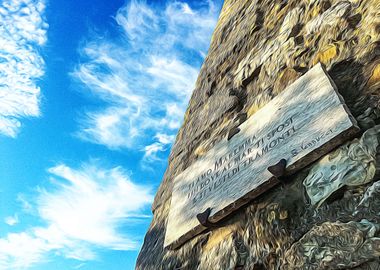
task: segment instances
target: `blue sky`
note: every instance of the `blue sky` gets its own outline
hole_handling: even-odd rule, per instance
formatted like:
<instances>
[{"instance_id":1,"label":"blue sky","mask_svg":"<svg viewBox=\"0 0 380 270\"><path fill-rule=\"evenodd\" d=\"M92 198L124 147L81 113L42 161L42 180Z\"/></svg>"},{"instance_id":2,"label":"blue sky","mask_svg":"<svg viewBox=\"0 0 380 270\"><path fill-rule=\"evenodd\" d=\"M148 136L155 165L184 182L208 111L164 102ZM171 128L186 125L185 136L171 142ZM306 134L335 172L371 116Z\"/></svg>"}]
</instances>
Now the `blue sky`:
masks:
<instances>
[{"instance_id":1,"label":"blue sky","mask_svg":"<svg viewBox=\"0 0 380 270\"><path fill-rule=\"evenodd\" d=\"M166 160L177 131L180 125L198 73L207 51L222 4L220 0L189 1L49 0L0 0L0 269L76 269L107 270L134 269L135 261L151 219L150 206L167 164Z\"/></svg>"}]
</instances>

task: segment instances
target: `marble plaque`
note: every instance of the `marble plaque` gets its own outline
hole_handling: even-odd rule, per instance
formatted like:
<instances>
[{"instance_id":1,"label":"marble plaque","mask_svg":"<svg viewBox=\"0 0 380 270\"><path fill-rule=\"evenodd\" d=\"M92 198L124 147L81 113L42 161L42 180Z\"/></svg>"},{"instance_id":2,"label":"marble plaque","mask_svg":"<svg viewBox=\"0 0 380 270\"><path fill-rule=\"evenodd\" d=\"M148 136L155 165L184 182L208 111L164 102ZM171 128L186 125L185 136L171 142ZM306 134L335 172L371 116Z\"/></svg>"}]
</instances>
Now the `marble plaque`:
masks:
<instances>
[{"instance_id":1,"label":"marble plaque","mask_svg":"<svg viewBox=\"0 0 380 270\"><path fill-rule=\"evenodd\" d=\"M225 139L217 144L202 158L194 163L175 178L168 220L164 246L171 248L176 248L185 242L206 229L199 222L195 216L199 213L204 212L207 208L211 208L209 222L216 222L280 182L266 168L277 163L282 159L286 160L286 174L290 175L311 163L352 137L360 131L355 120L350 114L342 98L338 93L335 85L322 66L318 64L277 96L245 122L239 126L240 132L230 140Z\"/></svg>"}]
</instances>

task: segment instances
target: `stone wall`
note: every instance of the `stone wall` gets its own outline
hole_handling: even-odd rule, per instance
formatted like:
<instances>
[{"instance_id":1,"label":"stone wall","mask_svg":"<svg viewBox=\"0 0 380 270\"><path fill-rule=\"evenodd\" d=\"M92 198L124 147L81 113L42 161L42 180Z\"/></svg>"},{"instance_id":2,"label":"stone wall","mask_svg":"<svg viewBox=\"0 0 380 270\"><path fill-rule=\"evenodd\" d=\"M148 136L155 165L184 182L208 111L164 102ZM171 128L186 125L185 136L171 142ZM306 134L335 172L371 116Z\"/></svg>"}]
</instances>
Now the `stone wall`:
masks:
<instances>
[{"instance_id":1,"label":"stone wall","mask_svg":"<svg viewBox=\"0 0 380 270\"><path fill-rule=\"evenodd\" d=\"M154 216L137 261L136 270L211 269L380 269L380 176L379 172L380 114L380 0L226 0L213 36L209 51L201 70L181 128L169 158L169 164L152 207ZM176 250L163 250L163 244L173 181L177 175L207 152L217 142L223 139L234 129L318 62L324 64L363 132L358 138L338 148L307 168L288 178L285 183L267 192L224 220L219 228L210 230L196 237Z\"/></svg>"}]
</instances>

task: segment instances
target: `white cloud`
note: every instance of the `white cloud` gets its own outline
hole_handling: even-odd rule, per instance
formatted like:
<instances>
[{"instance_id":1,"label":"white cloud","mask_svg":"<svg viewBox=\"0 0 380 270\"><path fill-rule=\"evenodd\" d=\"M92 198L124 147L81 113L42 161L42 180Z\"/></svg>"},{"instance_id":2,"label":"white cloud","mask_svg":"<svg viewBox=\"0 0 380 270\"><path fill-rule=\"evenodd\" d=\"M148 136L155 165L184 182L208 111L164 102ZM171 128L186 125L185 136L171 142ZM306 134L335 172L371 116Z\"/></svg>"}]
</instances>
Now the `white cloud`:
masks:
<instances>
[{"instance_id":1,"label":"white cloud","mask_svg":"<svg viewBox=\"0 0 380 270\"><path fill-rule=\"evenodd\" d=\"M47 242L41 239L37 238L30 234L25 232L20 233L11 233L5 238L0 238L0 269L24 269L35 263L41 262L44 258L44 253L50 251L49 245Z\"/></svg>"},{"instance_id":2,"label":"white cloud","mask_svg":"<svg viewBox=\"0 0 380 270\"><path fill-rule=\"evenodd\" d=\"M144 161L151 161L159 159L156 153L167 150L169 143L163 143L158 140L158 134L166 134L173 138L182 121L185 109L196 81L198 71L204 55L208 48L212 32L217 20L218 11L212 1L199 1L193 7L184 2L169 1L165 8L141 1L134 0L119 9L115 17L121 34L118 39L105 38L104 34L93 37L80 49L82 61L71 74L83 88L84 92L96 97L104 102L104 106L100 109L86 112L80 123L79 137L90 142L107 146L112 149L123 148L132 148L139 149L145 152Z\"/></svg>"},{"instance_id":3,"label":"white cloud","mask_svg":"<svg viewBox=\"0 0 380 270\"><path fill-rule=\"evenodd\" d=\"M17 225L15 224L19 223L18 215L16 213L15 215L7 217L6 217L4 221L7 225L12 226Z\"/></svg>"},{"instance_id":4,"label":"white cloud","mask_svg":"<svg viewBox=\"0 0 380 270\"><path fill-rule=\"evenodd\" d=\"M117 148L121 146L129 147L133 146L138 134L138 128L143 126L145 123L137 123L140 113L138 108L132 108L117 106L113 106L104 111L94 113L88 111L86 119L82 120L83 126L79 136L83 139L99 144L105 144L110 148Z\"/></svg>"},{"instance_id":5,"label":"white cloud","mask_svg":"<svg viewBox=\"0 0 380 270\"><path fill-rule=\"evenodd\" d=\"M180 43L186 47L191 49L195 49L200 52L204 52L208 50L211 34L216 24L218 13L218 9L213 1L204 2L207 8L200 8L200 10L193 10L187 3L174 1L167 8L165 12L168 19L168 26L169 30L167 35L172 37L175 42ZM204 1L200 1L201 4Z\"/></svg>"},{"instance_id":6,"label":"white cloud","mask_svg":"<svg viewBox=\"0 0 380 270\"><path fill-rule=\"evenodd\" d=\"M5 0L0 2L0 19L1 23L0 30L0 133L7 136L14 137L16 136L21 125L20 119L24 117L35 117L40 115L39 105L40 95L40 89L37 85L37 80L43 76L44 72L44 62L39 51L40 47L45 44L47 38L46 31L48 26L44 18L45 0Z\"/></svg>"},{"instance_id":7,"label":"white cloud","mask_svg":"<svg viewBox=\"0 0 380 270\"><path fill-rule=\"evenodd\" d=\"M16 201L20 203L22 207L22 211L26 213L30 213L29 214L33 213L33 207L29 202L25 195L23 194L18 194Z\"/></svg>"},{"instance_id":8,"label":"white cloud","mask_svg":"<svg viewBox=\"0 0 380 270\"><path fill-rule=\"evenodd\" d=\"M155 13L153 9L148 6L145 1L139 2L135 0L132 0L131 3L120 8L117 13L115 18L117 23L122 26L124 30L127 34L130 39L134 40L138 39L140 40L144 38L149 35L149 31L155 31L159 26L157 25L159 19Z\"/></svg>"},{"instance_id":9,"label":"white cloud","mask_svg":"<svg viewBox=\"0 0 380 270\"><path fill-rule=\"evenodd\" d=\"M165 144L170 144L174 141L175 137L176 136L172 135L163 134L160 133L156 135L156 137L160 143Z\"/></svg>"},{"instance_id":10,"label":"white cloud","mask_svg":"<svg viewBox=\"0 0 380 270\"><path fill-rule=\"evenodd\" d=\"M4 238L0 238L0 269L11 269L26 268L34 264L47 260L49 254L70 258L83 261L96 259L97 250L101 249L120 250L132 250L137 248L138 244L133 235L128 235L122 227L130 226L134 219L147 217L144 213L146 207L151 204L153 198L151 188L134 184L122 168L118 167L110 169L101 168L98 164L87 164L78 169L74 169L62 164L48 170L51 176L52 187L48 189L39 187L35 207L40 219L47 226L35 227L23 232L9 234Z\"/></svg>"},{"instance_id":11,"label":"white cloud","mask_svg":"<svg viewBox=\"0 0 380 270\"><path fill-rule=\"evenodd\" d=\"M150 167L146 164L155 161L159 161L163 159L159 157L159 152L162 152L168 150L168 148L173 142L175 138L175 136L174 135L170 135L159 133L155 136L156 141L152 144L146 146L145 149L145 153L142 161L145 168L149 168Z\"/></svg>"},{"instance_id":12,"label":"white cloud","mask_svg":"<svg viewBox=\"0 0 380 270\"><path fill-rule=\"evenodd\" d=\"M152 77L152 89L157 89L163 86L168 93L168 94L172 94L174 97L183 98L187 100L192 92L197 76L198 70L190 65L182 62L177 59L169 59L165 57L152 56L150 63L151 65L146 68L146 72Z\"/></svg>"},{"instance_id":13,"label":"white cloud","mask_svg":"<svg viewBox=\"0 0 380 270\"><path fill-rule=\"evenodd\" d=\"M156 142L152 144L145 147L145 151L144 160L147 161L156 161L160 159L157 157L157 153L161 151L161 152L166 150L166 145L158 142Z\"/></svg>"}]
</instances>

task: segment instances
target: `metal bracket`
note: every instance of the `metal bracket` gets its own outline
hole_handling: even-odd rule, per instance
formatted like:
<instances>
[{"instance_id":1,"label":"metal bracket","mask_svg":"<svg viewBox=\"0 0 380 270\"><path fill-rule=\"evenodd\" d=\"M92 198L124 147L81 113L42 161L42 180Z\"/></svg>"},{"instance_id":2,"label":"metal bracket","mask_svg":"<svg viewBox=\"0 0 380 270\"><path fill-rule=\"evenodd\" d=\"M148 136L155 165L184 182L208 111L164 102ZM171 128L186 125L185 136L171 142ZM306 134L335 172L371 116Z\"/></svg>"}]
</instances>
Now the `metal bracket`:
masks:
<instances>
[{"instance_id":1,"label":"metal bracket","mask_svg":"<svg viewBox=\"0 0 380 270\"><path fill-rule=\"evenodd\" d=\"M285 175L286 169L286 159L281 159L277 164L270 166L266 169L276 178L279 179Z\"/></svg>"},{"instance_id":2,"label":"metal bracket","mask_svg":"<svg viewBox=\"0 0 380 270\"><path fill-rule=\"evenodd\" d=\"M216 224L209 221L209 217L211 213L211 208L207 208L204 212L197 214L196 217L200 224L205 227L208 228L217 228L218 226Z\"/></svg>"},{"instance_id":3,"label":"metal bracket","mask_svg":"<svg viewBox=\"0 0 380 270\"><path fill-rule=\"evenodd\" d=\"M234 127L236 128L233 128L229 131L227 139L228 141L234 136L241 131L240 130L238 127Z\"/></svg>"}]
</instances>

